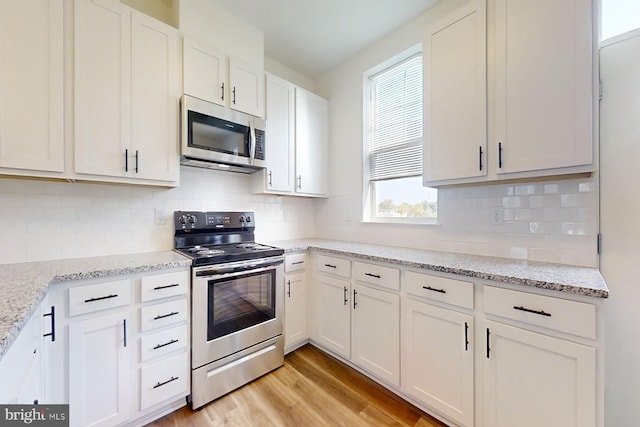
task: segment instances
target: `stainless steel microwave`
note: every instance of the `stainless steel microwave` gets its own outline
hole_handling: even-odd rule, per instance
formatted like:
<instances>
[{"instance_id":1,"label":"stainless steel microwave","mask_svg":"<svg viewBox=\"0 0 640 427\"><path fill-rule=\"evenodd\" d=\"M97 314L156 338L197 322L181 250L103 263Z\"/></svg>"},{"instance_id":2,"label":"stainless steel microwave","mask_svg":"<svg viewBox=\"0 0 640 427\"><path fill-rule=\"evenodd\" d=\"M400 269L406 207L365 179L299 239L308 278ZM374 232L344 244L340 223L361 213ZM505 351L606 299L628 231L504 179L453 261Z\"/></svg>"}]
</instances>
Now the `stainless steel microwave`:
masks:
<instances>
[{"instance_id":1,"label":"stainless steel microwave","mask_svg":"<svg viewBox=\"0 0 640 427\"><path fill-rule=\"evenodd\" d=\"M186 165L219 170L225 170L244 173L252 173L266 167L265 158L265 120L206 101L183 94L181 101L181 163Z\"/></svg>"}]
</instances>

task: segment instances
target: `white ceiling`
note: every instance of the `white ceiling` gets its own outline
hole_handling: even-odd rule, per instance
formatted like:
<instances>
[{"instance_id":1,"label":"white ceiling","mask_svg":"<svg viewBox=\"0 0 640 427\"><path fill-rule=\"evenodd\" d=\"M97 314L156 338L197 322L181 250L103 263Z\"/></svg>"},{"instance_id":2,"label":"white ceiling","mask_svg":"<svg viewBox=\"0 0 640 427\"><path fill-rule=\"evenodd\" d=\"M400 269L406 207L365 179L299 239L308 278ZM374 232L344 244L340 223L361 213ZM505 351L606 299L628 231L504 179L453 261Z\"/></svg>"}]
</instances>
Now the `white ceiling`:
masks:
<instances>
[{"instance_id":1,"label":"white ceiling","mask_svg":"<svg viewBox=\"0 0 640 427\"><path fill-rule=\"evenodd\" d=\"M270 58L310 78L315 78L352 56L357 52L421 14L440 0L218 0L229 12L264 31L265 56Z\"/></svg>"}]
</instances>

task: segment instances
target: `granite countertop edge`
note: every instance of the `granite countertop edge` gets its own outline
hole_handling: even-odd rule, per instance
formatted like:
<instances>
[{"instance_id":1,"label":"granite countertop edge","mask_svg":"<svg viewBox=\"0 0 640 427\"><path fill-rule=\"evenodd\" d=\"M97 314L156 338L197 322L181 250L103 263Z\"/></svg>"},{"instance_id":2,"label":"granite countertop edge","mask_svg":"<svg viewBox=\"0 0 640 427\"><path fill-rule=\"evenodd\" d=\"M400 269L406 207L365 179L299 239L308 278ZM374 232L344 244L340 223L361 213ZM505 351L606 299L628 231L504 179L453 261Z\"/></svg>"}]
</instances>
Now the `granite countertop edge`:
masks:
<instances>
[{"instance_id":1,"label":"granite countertop edge","mask_svg":"<svg viewBox=\"0 0 640 427\"><path fill-rule=\"evenodd\" d=\"M0 265L0 295L7 303L4 310L0 314L0 362L26 324L31 318L43 300L52 285L69 281L109 277L125 274L130 274L190 266L191 260L173 251L162 251L149 253L102 256L95 257Z\"/></svg>"},{"instance_id":2,"label":"granite countertop edge","mask_svg":"<svg viewBox=\"0 0 640 427\"><path fill-rule=\"evenodd\" d=\"M385 262L428 271L453 274L484 280L488 280L507 284L520 285L597 298L608 298L609 290L598 269L593 268L475 255L459 254L407 248L328 240L301 239L297 240L272 242L270 243L282 247L286 253L313 250L378 262Z\"/></svg>"}]
</instances>

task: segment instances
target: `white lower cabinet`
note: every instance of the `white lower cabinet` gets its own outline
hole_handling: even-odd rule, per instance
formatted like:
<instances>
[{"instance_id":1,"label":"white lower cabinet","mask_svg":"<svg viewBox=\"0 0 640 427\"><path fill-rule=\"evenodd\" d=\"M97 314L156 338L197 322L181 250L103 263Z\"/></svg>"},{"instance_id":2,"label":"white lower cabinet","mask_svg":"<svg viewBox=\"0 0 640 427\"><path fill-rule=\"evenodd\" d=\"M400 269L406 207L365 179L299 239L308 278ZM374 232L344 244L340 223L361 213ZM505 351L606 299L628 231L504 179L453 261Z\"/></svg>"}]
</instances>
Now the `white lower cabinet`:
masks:
<instances>
[{"instance_id":1,"label":"white lower cabinet","mask_svg":"<svg viewBox=\"0 0 640 427\"><path fill-rule=\"evenodd\" d=\"M187 404L184 398L190 393L190 385L188 305L189 269L175 269L168 272L150 272L117 276L109 279L95 279L55 284L49 294L49 301L55 312L55 322L50 322L56 334L54 342L45 341L48 353L46 368L48 403L68 403L70 407L70 426L113 426L127 424L143 424Z\"/></svg>"},{"instance_id":2,"label":"white lower cabinet","mask_svg":"<svg viewBox=\"0 0 640 427\"><path fill-rule=\"evenodd\" d=\"M596 427L596 352L595 348L491 321L486 321L487 350L484 374L484 425L499 427L523 427L546 426L569 427Z\"/></svg>"},{"instance_id":3,"label":"white lower cabinet","mask_svg":"<svg viewBox=\"0 0 640 427\"><path fill-rule=\"evenodd\" d=\"M120 424L132 418L133 411L132 401L133 381L131 374L135 341L132 341L131 318L129 310L123 310L113 314L103 315L69 324L69 388L70 424L76 426L111 426Z\"/></svg>"},{"instance_id":4,"label":"white lower cabinet","mask_svg":"<svg viewBox=\"0 0 640 427\"><path fill-rule=\"evenodd\" d=\"M412 397L434 409L460 425L473 425L474 413L474 367L473 316L407 298L403 309L404 317L403 354L405 368L403 390Z\"/></svg>"},{"instance_id":5,"label":"white lower cabinet","mask_svg":"<svg viewBox=\"0 0 640 427\"><path fill-rule=\"evenodd\" d=\"M285 278L285 322L284 326L285 336L285 350L308 339L307 320L307 290L305 272L287 275Z\"/></svg>"},{"instance_id":6,"label":"white lower cabinet","mask_svg":"<svg viewBox=\"0 0 640 427\"><path fill-rule=\"evenodd\" d=\"M316 338L320 345L335 353L350 360L351 352L351 331L350 324L351 320L350 293L351 286L349 281L321 274L317 276L316 301L317 305L316 328Z\"/></svg>"},{"instance_id":7,"label":"white lower cabinet","mask_svg":"<svg viewBox=\"0 0 640 427\"><path fill-rule=\"evenodd\" d=\"M399 387L400 383L400 297L396 294L362 285L353 285L352 316L352 355L351 359L354 363L389 383Z\"/></svg>"}]
</instances>

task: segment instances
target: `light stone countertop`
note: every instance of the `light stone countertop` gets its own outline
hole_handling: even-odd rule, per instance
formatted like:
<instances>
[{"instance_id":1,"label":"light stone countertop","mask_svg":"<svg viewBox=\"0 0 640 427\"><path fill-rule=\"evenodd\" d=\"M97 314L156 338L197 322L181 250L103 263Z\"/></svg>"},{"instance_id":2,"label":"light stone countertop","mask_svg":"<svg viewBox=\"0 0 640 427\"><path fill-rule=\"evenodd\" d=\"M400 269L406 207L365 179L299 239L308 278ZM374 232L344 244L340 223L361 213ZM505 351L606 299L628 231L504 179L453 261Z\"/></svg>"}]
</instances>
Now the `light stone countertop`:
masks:
<instances>
[{"instance_id":1,"label":"light stone countertop","mask_svg":"<svg viewBox=\"0 0 640 427\"><path fill-rule=\"evenodd\" d=\"M61 282L104 277L181 267L190 266L191 260L173 251L95 257L0 265L0 300L2 304L0 311L0 361L17 336L44 298L50 285Z\"/></svg>"},{"instance_id":2,"label":"light stone countertop","mask_svg":"<svg viewBox=\"0 0 640 427\"><path fill-rule=\"evenodd\" d=\"M528 286L599 298L607 298L609 294L608 288L599 270L595 268L583 267L492 257L442 252L330 240L306 239L268 242L283 249L287 252L303 251L309 249L316 250L326 253L353 257L371 261L393 263L408 267L430 271L447 273L510 284Z\"/></svg>"}]
</instances>

